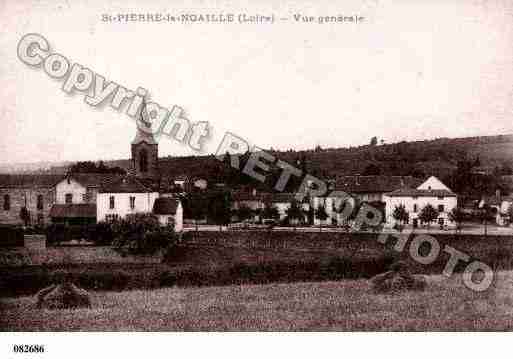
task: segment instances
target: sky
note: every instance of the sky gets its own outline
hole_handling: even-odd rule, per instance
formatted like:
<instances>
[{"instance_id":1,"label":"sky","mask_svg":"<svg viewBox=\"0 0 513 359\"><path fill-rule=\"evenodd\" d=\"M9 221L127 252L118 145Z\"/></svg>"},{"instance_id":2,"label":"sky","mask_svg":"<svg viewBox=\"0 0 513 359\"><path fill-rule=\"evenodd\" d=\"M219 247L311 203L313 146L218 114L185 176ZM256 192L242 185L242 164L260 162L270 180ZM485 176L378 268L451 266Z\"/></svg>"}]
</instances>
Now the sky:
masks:
<instances>
[{"instance_id":1,"label":"sky","mask_svg":"<svg viewBox=\"0 0 513 359\"><path fill-rule=\"evenodd\" d=\"M215 152L227 130L262 148L293 149L366 145L374 135L386 142L513 133L513 1L417 0L402 1L380 0L358 1L261 1L257 2L213 1L71 1L0 0L0 118L4 126L0 135L0 163L113 159L130 158L130 142L135 136L135 124L125 113L107 106L96 108L84 103L84 92L65 93L62 89L63 80L50 78L42 69L28 66L17 57L18 42L26 33L39 33L48 40L51 52L57 53L129 89L146 88L149 93L148 99L170 109L175 105L182 107L191 122L209 121L212 133L205 145L205 153ZM102 14L116 15L126 13L167 13L275 15L273 24L133 22L102 22ZM295 22L293 14L310 16L357 15L364 18L358 23ZM166 137L160 137L159 156L185 155L195 153L185 145Z\"/></svg>"}]
</instances>

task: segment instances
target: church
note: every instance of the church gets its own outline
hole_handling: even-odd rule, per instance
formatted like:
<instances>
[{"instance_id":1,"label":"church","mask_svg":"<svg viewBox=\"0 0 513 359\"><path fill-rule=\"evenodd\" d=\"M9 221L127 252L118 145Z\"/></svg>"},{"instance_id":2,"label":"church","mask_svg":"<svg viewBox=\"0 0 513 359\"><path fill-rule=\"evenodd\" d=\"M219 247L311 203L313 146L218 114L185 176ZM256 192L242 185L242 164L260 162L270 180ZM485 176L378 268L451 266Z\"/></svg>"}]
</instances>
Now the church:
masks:
<instances>
[{"instance_id":1,"label":"church","mask_svg":"<svg viewBox=\"0 0 513 359\"><path fill-rule=\"evenodd\" d=\"M43 225L51 223L86 224L112 220L136 213L154 213L162 225L173 224L176 231L183 231L183 209L180 201L175 194L173 181L163 178L159 172L158 157L158 144L150 130L144 105L138 115L136 136L131 144L131 166L127 175L89 173L68 173L64 176L46 175L0 175L0 192L3 202L0 224L21 224L20 211L25 207L30 215L29 223L33 225Z\"/></svg>"},{"instance_id":2,"label":"church","mask_svg":"<svg viewBox=\"0 0 513 359\"><path fill-rule=\"evenodd\" d=\"M174 225L176 231L183 231L183 209L180 201L174 195L170 186L163 182L159 172L158 159L158 144L152 134L149 121L145 118L147 114L144 105L138 117L136 135L131 144L131 169L128 175L118 177L103 183L100 187L96 196L96 221L111 221L118 218L123 218L130 214L141 213L152 213L157 216L162 225Z\"/></svg>"}]
</instances>

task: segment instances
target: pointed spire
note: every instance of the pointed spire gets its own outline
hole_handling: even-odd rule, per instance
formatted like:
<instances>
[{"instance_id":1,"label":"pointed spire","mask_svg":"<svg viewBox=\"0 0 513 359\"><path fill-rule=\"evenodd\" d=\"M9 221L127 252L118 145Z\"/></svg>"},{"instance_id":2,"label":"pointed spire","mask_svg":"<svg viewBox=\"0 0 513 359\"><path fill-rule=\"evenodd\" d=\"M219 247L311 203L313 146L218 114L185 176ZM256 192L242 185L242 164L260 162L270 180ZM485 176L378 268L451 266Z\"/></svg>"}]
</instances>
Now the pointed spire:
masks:
<instances>
[{"instance_id":1,"label":"pointed spire","mask_svg":"<svg viewBox=\"0 0 513 359\"><path fill-rule=\"evenodd\" d=\"M136 127L137 129L136 136L132 142L132 144L137 144L143 142L150 144L157 144L152 132L151 125L151 121L149 121L149 115L147 111L145 98L143 100L141 107L138 114L136 116Z\"/></svg>"}]
</instances>

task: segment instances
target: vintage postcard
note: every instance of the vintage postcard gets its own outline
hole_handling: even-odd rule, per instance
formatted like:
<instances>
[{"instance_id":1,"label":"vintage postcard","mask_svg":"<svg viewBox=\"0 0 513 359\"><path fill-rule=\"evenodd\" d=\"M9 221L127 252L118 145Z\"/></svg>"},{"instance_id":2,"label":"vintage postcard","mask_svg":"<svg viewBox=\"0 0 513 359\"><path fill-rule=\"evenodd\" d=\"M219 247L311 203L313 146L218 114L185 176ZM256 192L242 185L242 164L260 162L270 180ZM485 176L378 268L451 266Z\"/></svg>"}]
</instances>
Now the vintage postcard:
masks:
<instances>
[{"instance_id":1,"label":"vintage postcard","mask_svg":"<svg viewBox=\"0 0 513 359\"><path fill-rule=\"evenodd\" d=\"M510 331L513 327L513 2L504 0L459 0L243 1L4 0L0 2L0 116L4 127L0 136L0 330L7 333L24 332L461 332ZM49 353L46 340L7 339L7 358Z\"/></svg>"}]
</instances>

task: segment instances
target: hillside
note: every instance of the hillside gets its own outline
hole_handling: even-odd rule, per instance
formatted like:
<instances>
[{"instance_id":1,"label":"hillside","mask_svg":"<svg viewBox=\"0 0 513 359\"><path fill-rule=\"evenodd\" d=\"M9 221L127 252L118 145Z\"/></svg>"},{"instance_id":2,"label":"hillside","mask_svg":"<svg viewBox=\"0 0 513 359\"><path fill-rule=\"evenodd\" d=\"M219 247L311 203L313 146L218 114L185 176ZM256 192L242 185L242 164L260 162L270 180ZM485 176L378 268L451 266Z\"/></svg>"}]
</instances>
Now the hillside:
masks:
<instances>
[{"instance_id":1,"label":"hillside","mask_svg":"<svg viewBox=\"0 0 513 359\"><path fill-rule=\"evenodd\" d=\"M466 159L480 158L481 169L491 173L495 167L508 167L513 168L513 135L497 136L462 138L451 139L445 138L431 140L411 142L404 142L374 146L369 145L347 148L318 149L306 151L268 151L276 157L293 165L298 160L304 159L306 169L310 172L325 177L334 177L340 175L362 174L371 163L378 166L383 174L398 175L411 174L414 170L443 177L456 168L457 162ZM160 164L163 175L174 176L182 174L205 177L214 172L219 163L213 156L199 156L195 157L172 157L162 158ZM107 163L111 165L118 165L125 168L129 167L129 160Z\"/></svg>"},{"instance_id":2,"label":"hillside","mask_svg":"<svg viewBox=\"0 0 513 359\"><path fill-rule=\"evenodd\" d=\"M386 175L413 175L419 177L432 174L442 178L446 176L456 168L458 161L479 158L480 165L479 170L484 172L491 173L497 168L502 169L501 174L510 175L513 167L513 135L490 136L459 138L442 138L429 140L378 145L365 145L356 147L323 149L319 147L315 149L303 151L279 151L269 150L275 157L292 164L304 161L303 167L310 173L322 177L333 177L341 175L363 174L369 171L369 165L373 165L374 170ZM165 157L160 159L160 167L163 175L172 177L184 174L193 177L199 176L213 180L222 180L227 175L223 171L222 163L216 160L212 154L207 156ZM130 163L128 159L105 162L109 166L119 166L128 170ZM65 173L67 166L57 166L49 169L44 173Z\"/></svg>"}]
</instances>

